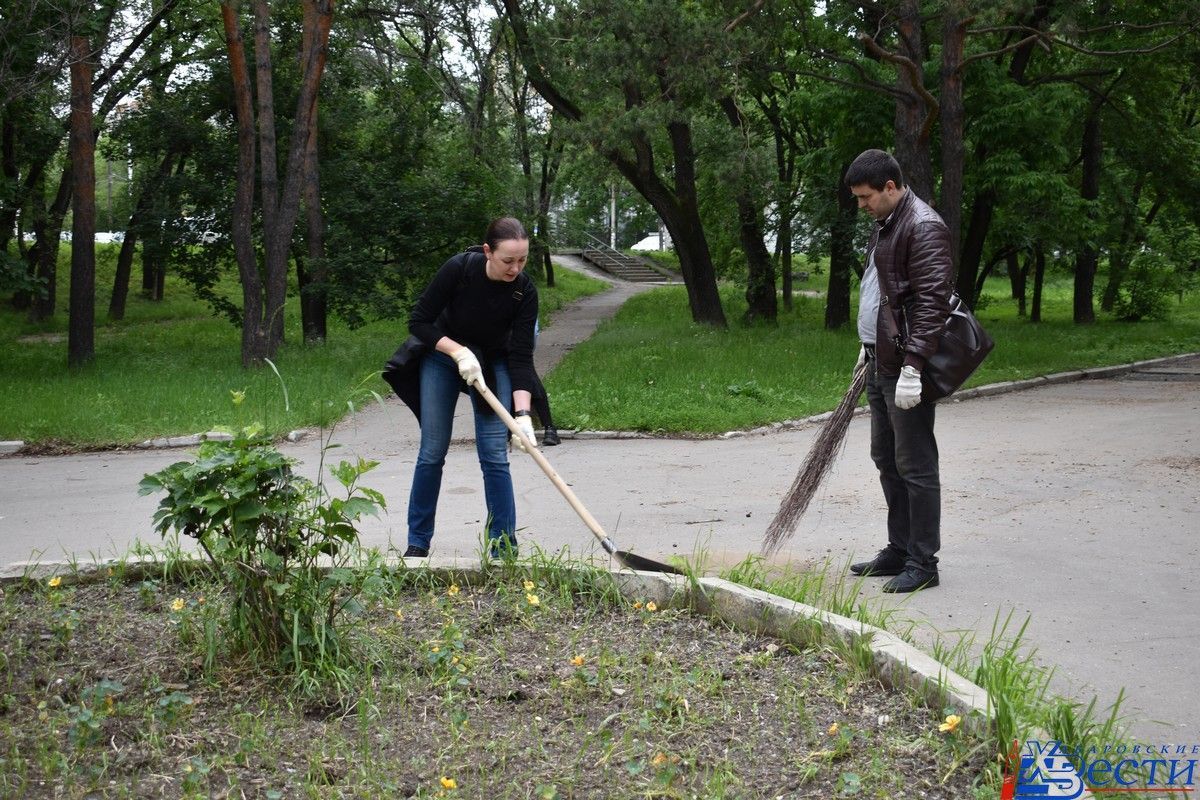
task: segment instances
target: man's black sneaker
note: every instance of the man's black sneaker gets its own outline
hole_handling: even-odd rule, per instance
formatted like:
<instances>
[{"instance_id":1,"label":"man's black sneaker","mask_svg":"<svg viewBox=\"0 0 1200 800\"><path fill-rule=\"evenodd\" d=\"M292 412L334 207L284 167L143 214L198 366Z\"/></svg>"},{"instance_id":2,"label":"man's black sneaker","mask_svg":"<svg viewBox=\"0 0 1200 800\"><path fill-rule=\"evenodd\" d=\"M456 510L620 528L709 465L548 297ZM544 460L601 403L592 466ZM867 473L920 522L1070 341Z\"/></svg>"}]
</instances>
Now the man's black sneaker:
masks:
<instances>
[{"instance_id":1,"label":"man's black sneaker","mask_svg":"<svg viewBox=\"0 0 1200 800\"><path fill-rule=\"evenodd\" d=\"M404 558L424 558L429 556L429 549L413 545L409 545L403 555Z\"/></svg>"},{"instance_id":2,"label":"man's black sneaker","mask_svg":"<svg viewBox=\"0 0 1200 800\"><path fill-rule=\"evenodd\" d=\"M896 576L905 571L905 559L897 555L889 549L885 548L879 552L875 558L869 561L855 563L850 566L850 573L866 577L877 576Z\"/></svg>"},{"instance_id":3,"label":"man's black sneaker","mask_svg":"<svg viewBox=\"0 0 1200 800\"><path fill-rule=\"evenodd\" d=\"M937 572L929 572L913 568L909 568L887 582L882 588L883 593L909 593L917 590L935 587L939 585L939 577Z\"/></svg>"},{"instance_id":4,"label":"man's black sneaker","mask_svg":"<svg viewBox=\"0 0 1200 800\"><path fill-rule=\"evenodd\" d=\"M553 426L547 426L544 431L542 446L555 446L560 444L561 442L557 429Z\"/></svg>"}]
</instances>

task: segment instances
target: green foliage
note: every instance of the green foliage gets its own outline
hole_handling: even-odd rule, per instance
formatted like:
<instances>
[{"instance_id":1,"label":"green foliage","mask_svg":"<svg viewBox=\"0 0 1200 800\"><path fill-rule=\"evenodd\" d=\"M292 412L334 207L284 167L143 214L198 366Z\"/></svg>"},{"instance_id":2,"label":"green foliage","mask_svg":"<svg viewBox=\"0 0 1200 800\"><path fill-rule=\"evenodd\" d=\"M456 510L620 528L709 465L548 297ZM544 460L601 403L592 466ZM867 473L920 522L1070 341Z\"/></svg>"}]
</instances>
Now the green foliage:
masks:
<instances>
[{"instance_id":1,"label":"green foliage","mask_svg":"<svg viewBox=\"0 0 1200 800\"><path fill-rule=\"evenodd\" d=\"M337 676L350 657L336 628L340 616L355 608L355 598L369 581L379 578L346 568L357 548L355 521L386 506L382 494L358 485L359 478L378 464L360 459L355 463L342 461L330 471L344 490L344 497L331 497L323 482L313 482L295 473L293 460L281 455L258 429L248 428L238 431L231 441L207 441L200 446L195 462L179 462L144 478L139 486L142 495L166 491L154 516L155 529L165 536L170 530L194 538L230 588L231 599L225 633L236 650L244 651L295 677L304 688L317 688L325 679Z\"/></svg>"},{"instance_id":2,"label":"green foliage","mask_svg":"<svg viewBox=\"0 0 1200 800\"><path fill-rule=\"evenodd\" d=\"M791 312L781 311L777 328L739 327L724 332L691 323L682 287L661 287L634 297L590 339L573 350L546 380L559 426L606 430L681 431L715 433L804 417L832 409L845 392L858 347L852 324L832 332L823 328L823 299L799 295ZM1135 326L1104 316L1090 327L1072 324L1071 277L1054 275L1048 277L1043 298L1043 322L1036 326L1017 316L1015 302L996 285L979 316L998 345L967 386L972 386L1200 350L1200 294L1186 294L1181 302L1171 297L1171 322L1147 321ZM746 307L735 287L726 286L722 298L727 310L735 315Z\"/></svg>"},{"instance_id":3,"label":"green foliage","mask_svg":"<svg viewBox=\"0 0 1200 800\"><path fill-rule=\"evenodd\" d=\"M1134 259L1114 308L1116 316L1120 320L1134 322L1147 319L1164 320L1169 317L1175 288L1174 275L1162 257L1153 253L1140 253Z\"/></svg>"}]
</instances>

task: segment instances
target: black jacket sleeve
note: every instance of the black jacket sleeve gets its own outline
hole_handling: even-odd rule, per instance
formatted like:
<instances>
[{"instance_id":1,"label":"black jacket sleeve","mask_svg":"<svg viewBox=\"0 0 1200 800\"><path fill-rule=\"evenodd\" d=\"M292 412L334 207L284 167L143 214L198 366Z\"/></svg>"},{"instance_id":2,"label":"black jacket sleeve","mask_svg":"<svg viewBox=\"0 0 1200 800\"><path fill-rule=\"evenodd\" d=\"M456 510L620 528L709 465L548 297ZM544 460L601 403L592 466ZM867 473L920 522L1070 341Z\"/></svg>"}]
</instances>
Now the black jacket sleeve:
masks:
<instances>
[{"instance_id":1,"label":"black jacket sleeve","mask_svg":"<svg viewBox=\"0 0 1200 800\"><path fill-rule=\"evenodd\" d=\"M456 255L443 264L433 279L420 296L410 316L408 330L432 350L446 333L438 328L436 324L439 316L452 300L461 281L464 267L464 260L460 255Z\"/></svg>"},{"instance_id":2,"label":"black jacket sleeve","mask_svg":"<svg viewBox=\"0 0 1200 800\"><path fill-rule=\"evenodd\" d=\"M528 280L514 320L508 346L508 360L510 377L513 389L533 392L537 385L537 377L534 370L533 355L535 341L534 328L538 313L538 294L532 280Z\"/></svg>"}]
</instances>

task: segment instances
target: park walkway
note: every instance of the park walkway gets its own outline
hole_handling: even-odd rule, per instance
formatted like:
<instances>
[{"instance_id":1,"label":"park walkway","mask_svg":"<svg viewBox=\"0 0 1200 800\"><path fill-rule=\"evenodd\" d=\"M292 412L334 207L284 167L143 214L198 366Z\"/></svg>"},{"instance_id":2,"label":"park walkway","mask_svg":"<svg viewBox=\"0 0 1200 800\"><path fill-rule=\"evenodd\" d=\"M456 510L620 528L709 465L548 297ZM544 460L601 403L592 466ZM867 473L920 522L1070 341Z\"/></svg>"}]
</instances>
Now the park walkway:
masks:
<instances>
[{"instance_id":1,"label":"park walkway","mask_svg":"<svg viewBox=\"0 0 1200 800\"><path fill-rule=\"evenodd\" d=\"M1054 688L1085 700L1096 692L1103 707L1125 686L1134 731L1145 743L1188 744L1200 741L1200 683L1194 678L1200 658L1200 612L1192 563L1200 563L1200 393L1194 380L1142 380L1113 378L1043 386L1021 392L943 404L937 414L943 481L942 587L910 597L882 596L880 578L863 582L863 597L899 606L903 615L918 620L917 637L928 643L935 633L975 632L985 641L995 621L1011 613L1018 627L1028 617L1027 641L1045 662L1057 665ZM724 566L758 552L764 532L816 431L810 428L720 440L622 439L569 440L545 454L620 546L653 557L704 553L711 565ZM141 476L186 456L179 450L0 458L0 564L21 560L40 550L43 560L124 554L134 540L157 541L149 522L158 499L135 495ZM859 416L850 425L844 453L778 560L796 567L868 557L883 543L885 515L876 473L868 455L869 420ZM381 461L365 482L390 500L390 514L363 527L365 545L404 547L404 507L416 450L417 426L398 400L358 413L338 429L336 458L360 456ZM582 554L596 552L593 538L530 458L512 457L523 544ZM477 554L484 500L473 445L465 442L454 445L448 457L434 549L439 556ZM567 336L573 318L611 314L626 286L562 311L539 345L540 356L554 361L592 329ZM313 472L320 452L310 439L283 448ZM1179 369L1200 372L1200 362Z\"/></svg>"}]
</instances>

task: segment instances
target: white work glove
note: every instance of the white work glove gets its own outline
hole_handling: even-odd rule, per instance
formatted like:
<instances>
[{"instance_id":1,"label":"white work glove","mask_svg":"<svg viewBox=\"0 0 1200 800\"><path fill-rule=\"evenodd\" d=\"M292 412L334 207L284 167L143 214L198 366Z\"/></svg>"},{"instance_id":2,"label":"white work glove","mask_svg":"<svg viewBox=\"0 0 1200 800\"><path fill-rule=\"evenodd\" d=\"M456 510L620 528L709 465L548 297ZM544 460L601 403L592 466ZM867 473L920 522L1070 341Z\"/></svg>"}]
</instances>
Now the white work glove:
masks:
<instances>
[{"instance_id":1,"label":"white work glove","mask_svg":"<svg viewBox=\"0 0 1200 800\"><path fill-rule=\"evenodd\" d=\"M906 365L902 368L900 376L897 381L895 395L895 404L898 409L908 410L918 405L921 401L921 395L922 387L920 373L914 367Z\"/></svg>"},{"instance_id":2,"label":"white work glove","mask_svg":"<svg viewBox=\"0 0 1200 800\"><path fill-rule=\"evenodd\" d=\"M530 443L536 446L536 442L531 415L522 415L514 417L517 426ZM513 435L513 442L518 448L524 452L528 452L520 437Z\"/></svg>"},{"instance_id":3,"label":"white work glove","mask_svg":"<svg viewBox=\"0 0 1200 800\"><path fill-rule=\"evenodd\" d=\"M463 347L450 355L457 365L460 376L470 386L477 380L482 379L482 370L479 361L469 348Z\"/></svg>"},{"instance_id":4,"label":"white work glove","mask_svg":"<svg viewBox=\"0 0 1200 800\"><path fill-rule=\"evenodd\" d=\"M860 349L857 360L855 365L854 372L856 374L862 369L866 361L866 354L865 345L860 345Z\"/></svg>"}]
</instances>

